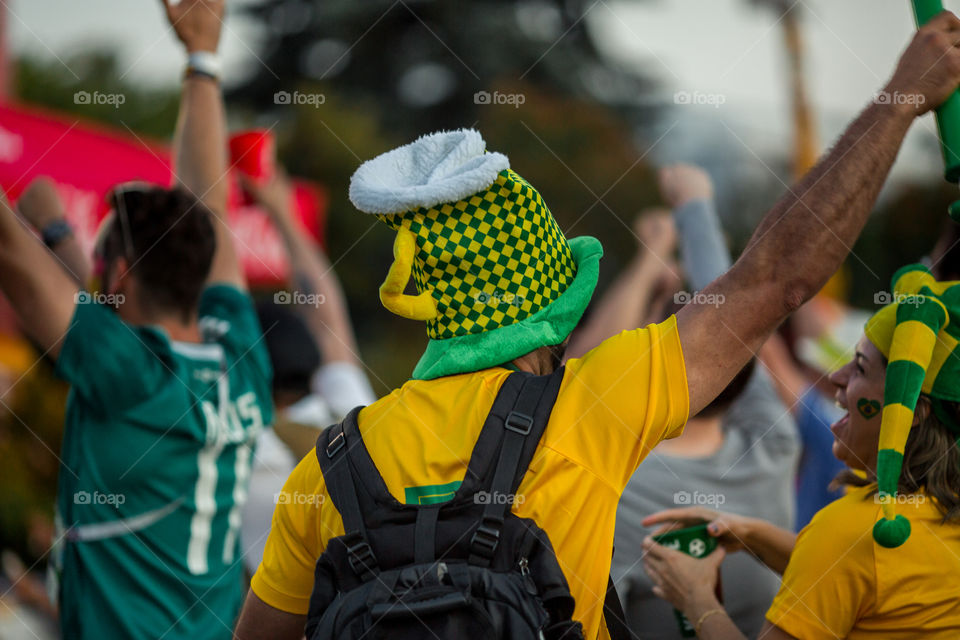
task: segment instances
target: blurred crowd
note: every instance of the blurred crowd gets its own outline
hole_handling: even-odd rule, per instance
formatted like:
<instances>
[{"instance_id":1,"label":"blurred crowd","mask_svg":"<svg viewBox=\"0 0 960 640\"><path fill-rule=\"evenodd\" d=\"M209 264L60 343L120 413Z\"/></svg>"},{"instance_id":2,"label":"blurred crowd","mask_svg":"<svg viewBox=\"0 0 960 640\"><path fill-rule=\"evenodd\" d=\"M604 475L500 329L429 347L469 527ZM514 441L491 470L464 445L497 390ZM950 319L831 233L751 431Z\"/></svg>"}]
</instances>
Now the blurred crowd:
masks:
<instances>
[{"instance_id":1,"label":"blurred crowd","mask_svg":"<svg viewBox=\"0 0 960 640\"><path fill-rule=\"evenodd\" d=\"M838 246L777 235L770 225L797 213L820 180L808 183L764 223L739 259L731 255L707 172L684 163L660 168L658 182L663 208L639 211L625 227L637 239L634 257L574 320L575 328L498 361L500 342L447 353L443 331L484 325L477 335L507 327L516 315L456 316L456 295L444 291L470 279L444 280L444 260L481 280L484 248L443 249L443 221L469 197L421 195L440 181L439 192L500 154L455 157L472 138L429 138L381 157L400 174L358 172L356 182L385 178L399 202L378 206L372 193L350 192L358 206L398 230L394 264L379 294L386 308L405 317L427 321L430 346L409 383L378 400L363 364L336 268L297 213L292 182L271 156L269 171L244 173L244 195L266 212L281 239L290 276L280 292L249 291L226 216L226 129L216 53L224 4L219 0L167 2L167 14L189 57L174 145L176 185L124 183L114 189L91 256L80 245L52 178L36 178L13 204L0 199L0 287L32 349L0 343L10 368L0 372L0 400L24 429L1 446L14 473L22 463L11 456L46 446L30 429L32 414L57 411L64 398L39 396L51 371L70 386L62 432L41 437L61 441L57 484L24 492L21 547L2 551L0 638L166 637L293 637L328 630L312 576L337 570L316 562L335 539L350 538L350 515L332 516L326 497L339 501L322 458L336 454L334 425L356 425L359 406L363 440L393 496L405 485L407 504L429 505L455 499L460 483L427 483L465 465L498 387L515 372L564 376L546 434L570 408L578 383L586 388L569 425L583 441L543 440L557 458L526 460L548 482L524 479L520 489L555 501L568 473L583 474L615 511L615 529L571 497L565 504L567 525L557 524L546 499L513 509L547 531L576 604L566 637L948 638L960 633L960 600L932 570L950 573L960 560L956 391L951 350L924 360L914 395L895 405L890 382L921 347L863 330L886 319L849 306L846 272L838 266L857 233L838 212L856 199L865 217L884 175L834 188L836 216L812 214L794 224L835 234ZM959 302L946 284L960 279L960 227L949 221L912 280L898 280L878 303L906 310L900 294L934 297L947 322L894 310L896 322L930 323L940 344L957 340L945 331ZM957 84L955 67L940 70L934 40L960 34L960 21L948 14L905 54L905 84L924 63L940 75L916 89L932 93ZM489 191L496 210L474 202L478 220L540 196L513 171L498 165L489 180L464 193ZM912 530L878 533L869 527L902 519L874 500L881 464L893 464L893 495L931 497L929 504L909 505ZM584 245L519 224L512 236L519 248L552 237L551 252L574 256L576 277L587 272ZM794 263L833 273L789 307L774 291L799 279ZM909 406L910 440L885 439L890 406ZM560 267L533 265L543 288L576 286ZM493 241L486 248L504 255L497 278L525 263ZM621 611L602 596L607 563ZM719 324L685 339L700 317ZM447 328L439 319L449 308L462 327ZM411 437L402 426L420 421L425 433ZM557 226L543 205L542 228ZM923 602L930 615L911 609L911 598ZM417 534L436 527L416 517ZM485 370L474 386L454 386ZM562 289L536 313L565 298ZM425 365L441 368L443 375L423 375ZM531 293L503 303L525 305ZM407 293L411 272L419 293Z\"/></svg>"}]
</instances>

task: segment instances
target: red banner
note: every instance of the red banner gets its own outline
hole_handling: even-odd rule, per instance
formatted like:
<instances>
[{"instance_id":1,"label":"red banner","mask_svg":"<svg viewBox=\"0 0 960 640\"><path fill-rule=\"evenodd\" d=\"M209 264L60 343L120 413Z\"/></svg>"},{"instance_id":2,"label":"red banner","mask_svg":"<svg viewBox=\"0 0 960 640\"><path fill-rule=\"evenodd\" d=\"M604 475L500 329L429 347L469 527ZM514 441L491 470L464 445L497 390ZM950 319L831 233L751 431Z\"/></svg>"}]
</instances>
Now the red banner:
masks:
<instances>
[{"instance_id":1,"label":"red banner","mask_svg":"<svg viewBox=\"0 0 960 640\"><path fill-rule=\"evenodd\" d=\"M30 182L38 176L48 176L56 182L77 237L86 250L91 250L95 233L100 221L108 212L105 198L110 189L120 183L136 180L167 186L173 182L171 155L169 147L140 138L131 132L117 132L101 126L21 105L0 104L0 186L11 201L15 201ZM274 285L284 281L288 274L288 266L281 239L262 210L252 205L244 205L238 181L232 178L228 216L238 252L251 285ZM313 236L322 241L322 224L326 211L326 194L319 185L295 180L296 212Z\"/></svg>"}]
</instances>

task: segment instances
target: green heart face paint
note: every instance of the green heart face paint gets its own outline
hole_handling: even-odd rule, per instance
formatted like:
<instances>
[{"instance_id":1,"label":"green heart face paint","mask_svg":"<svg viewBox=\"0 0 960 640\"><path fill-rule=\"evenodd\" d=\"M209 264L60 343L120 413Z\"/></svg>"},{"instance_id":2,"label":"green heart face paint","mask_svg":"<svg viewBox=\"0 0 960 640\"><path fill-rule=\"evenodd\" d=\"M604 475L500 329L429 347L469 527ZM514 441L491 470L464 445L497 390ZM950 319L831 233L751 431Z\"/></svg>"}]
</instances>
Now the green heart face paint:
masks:
<instances>
[{"instance_id":1,"label":"green heart face paint","mask_svg":"<svg viewBox=\"0 0 960 640\"><path fill-rule=\"evenodd\" d=\"M857 408L860 414L866 419L871 419L880 414L881 412L881 404L875 400L869 400L865 398L860 398L857 403Z\"/></svg>"}]
</instances>

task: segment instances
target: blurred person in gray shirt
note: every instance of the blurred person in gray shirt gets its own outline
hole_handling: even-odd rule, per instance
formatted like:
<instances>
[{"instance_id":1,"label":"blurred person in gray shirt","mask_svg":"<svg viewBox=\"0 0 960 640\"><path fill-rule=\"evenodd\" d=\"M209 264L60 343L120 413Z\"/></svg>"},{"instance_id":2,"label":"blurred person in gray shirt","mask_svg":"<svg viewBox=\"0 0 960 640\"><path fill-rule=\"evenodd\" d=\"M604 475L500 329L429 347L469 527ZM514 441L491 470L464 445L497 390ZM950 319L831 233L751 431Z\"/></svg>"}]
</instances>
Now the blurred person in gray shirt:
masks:
<instances>
[{"instance_id":1,"label":"blurred person in gray shirt","mask_svg":"<svg viewBox=\"0 0 960 640\"><path fill-rule=\"evenodd\" d=\"M793 524L795 508L794 473L799 457L799 440L794 419L777 394L768 373L751 361L716 400L689 421L681 437L659 443L635 473L621 499L618 510L614 553L611 574L624 606L628 626L635 636L644 640L681 638L680 628L669 603L655 596L641 562L641 541L660 527L644 527L643 520L657 512L679 507L701 506L763 519L789 529ZM696 166L676 165L660 171L661 192L674 214L654 212L642 216L634 226L643 249L611 285L579 333L572 338L568 353L573 357L628 326L653 320L664 311L655 294L667 294L666 304L703 303L701 289L729 268L731 262L712 200L712 186L709 176ZM763 626L765 611L781 584L778 576L748 554L731 554L721 568L725 607L743 634L754 638ZM690 291L669 290L681 280L672 256L679 235L683 268Z\"/></svg>"}]
</instances>

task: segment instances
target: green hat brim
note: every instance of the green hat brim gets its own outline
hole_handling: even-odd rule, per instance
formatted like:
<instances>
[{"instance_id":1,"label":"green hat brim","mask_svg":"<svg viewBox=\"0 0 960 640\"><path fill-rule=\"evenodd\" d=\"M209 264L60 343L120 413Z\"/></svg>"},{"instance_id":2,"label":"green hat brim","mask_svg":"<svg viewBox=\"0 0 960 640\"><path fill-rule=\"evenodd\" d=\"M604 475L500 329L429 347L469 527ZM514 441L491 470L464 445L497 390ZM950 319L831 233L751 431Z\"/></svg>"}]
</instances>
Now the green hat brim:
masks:
<instances>
[{"instance_id":1,"label":"green hat brim","mask_svg":"<svg viewBox=\"0 0 960 640\"><path fill-rule=\"evenodd\" d=\"M413 372L412 379L428 380L450 375L476 371L503 364L543 346L560 344L567 338L579 322L592 297L598 281L600 259L604 251L598 239L588 236L580 236L569 240L570 249L577 268L576 276L565 291L550 304L518 322L485 332L439 340L431 339Z\"/></svg>"}]
</instances>

